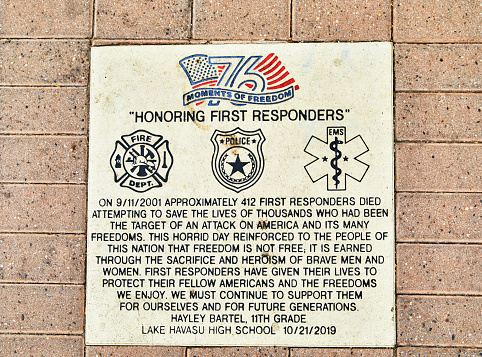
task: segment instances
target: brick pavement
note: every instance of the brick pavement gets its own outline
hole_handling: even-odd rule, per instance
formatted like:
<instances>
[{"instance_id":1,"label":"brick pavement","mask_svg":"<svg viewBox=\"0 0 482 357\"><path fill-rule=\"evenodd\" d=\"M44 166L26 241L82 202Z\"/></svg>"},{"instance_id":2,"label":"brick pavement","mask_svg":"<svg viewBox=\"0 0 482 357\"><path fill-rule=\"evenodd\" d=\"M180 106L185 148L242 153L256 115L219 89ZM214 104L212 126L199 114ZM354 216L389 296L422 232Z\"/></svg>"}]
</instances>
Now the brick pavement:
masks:
<instances>
[{"instance_id":1,"label":"brick pavement","mask_svg":"<svg viewBox=\"0 0 482 357\"><path fill-rule=\"evenodd\" d=\"M267 0L263 2L222 0L113 1L109 0L0 0L0 349L1 356L264 356L482 356L481 214L482 196L482 112L482 5L473 0L427 2L419 0L374 1ZM85 241L89 60L90 46L109 44L201 43L219 41L394 41L394 51L397 269L397 345L395 349L213 348L83 346Z\"/></svg>"}]
</instances>

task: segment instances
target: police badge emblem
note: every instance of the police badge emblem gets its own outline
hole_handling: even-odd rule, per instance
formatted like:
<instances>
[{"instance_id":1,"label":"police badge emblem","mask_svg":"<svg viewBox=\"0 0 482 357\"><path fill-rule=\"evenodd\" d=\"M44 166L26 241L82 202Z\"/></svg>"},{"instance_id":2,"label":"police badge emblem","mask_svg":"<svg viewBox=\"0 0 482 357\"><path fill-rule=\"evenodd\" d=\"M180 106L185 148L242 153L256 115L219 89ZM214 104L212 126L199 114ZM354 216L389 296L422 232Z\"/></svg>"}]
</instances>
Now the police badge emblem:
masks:
<instances>
[{"instance_id":1,"label":"police badge emblem","mask_svg":"<svg viewBox=\"0 0 482 357\"><path fill-rule=\"evenodd\" d=\"M262 144L266 141L261 129L253 131L247 131L237 128L233 130L225 132L216 130L212 135L211 140L214 146L214 152L212 160L212 170L215 177L219 183L225 187L238 193L254 185L262 175L264 167L264 159L262 151Z\"/></svg>"},{"instance_id":2,"label":"police badge emblem","mask_svg":"<svg viewBox=\"0 0 482 357\"><path fill-rule=\"evenodd\" d=\"M163 140L162 136L156 135L144 130L139 130L131 134L122 136L120 140L116 141L115 149L110 159L110 165L114 173L114 179L116 183L120 182L121 187L127 187L137 192L145 192L156 187L162 187L163 183L167 182L169 173L173 163L173 158L169 148L169 144L167 140Z\"/></svg>"}]
</instances>

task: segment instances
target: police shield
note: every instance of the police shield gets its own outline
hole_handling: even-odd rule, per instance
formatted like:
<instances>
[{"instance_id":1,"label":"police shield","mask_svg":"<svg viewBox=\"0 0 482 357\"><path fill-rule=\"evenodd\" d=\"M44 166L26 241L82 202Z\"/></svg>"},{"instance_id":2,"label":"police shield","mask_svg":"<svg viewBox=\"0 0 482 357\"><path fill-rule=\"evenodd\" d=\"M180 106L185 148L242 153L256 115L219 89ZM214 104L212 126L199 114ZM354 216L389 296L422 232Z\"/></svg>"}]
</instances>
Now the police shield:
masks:
<instances>
[{"instance_id":1,"label":"police shield","mask_svg":"<svg viewBox=\"0 0 482 357\"><path fill-rule=\"evenodd\" d=\"M225 187L238 193L254 185L262 175L264 167L264 159L262 149L262 145L265 141L265 137L260 129L253 131L247 131L237 128L227 132L216 130L213 134L211 140L214 146L214 152L212 160L212 170L215 177L219 183Z\"/></svg>"}]
</instances>

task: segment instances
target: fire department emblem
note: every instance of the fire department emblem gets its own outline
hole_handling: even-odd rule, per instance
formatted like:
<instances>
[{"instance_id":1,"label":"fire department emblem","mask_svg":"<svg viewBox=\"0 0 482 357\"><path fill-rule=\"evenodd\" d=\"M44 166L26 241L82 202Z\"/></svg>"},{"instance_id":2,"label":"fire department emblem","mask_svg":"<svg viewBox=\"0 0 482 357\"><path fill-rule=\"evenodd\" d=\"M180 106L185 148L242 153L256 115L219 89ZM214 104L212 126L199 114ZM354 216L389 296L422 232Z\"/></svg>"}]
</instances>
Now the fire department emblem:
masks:
<instances>
[{"instance_id":1,"label":"fire department emblem","mask_svg":"<svg viewBox=\"0 0 482 357\"><path fill-rule=\"evenodd\" d=\"M137 192L145 192L156 187L162 187L167 182L169 173L173 163L173 158L169 148L169 142L164 140L162 136L156 135L144 130L139 130L131 134L122 136L120 140L116 141L115 149L111 157L110 162L111 167L114 172L114 179L116 183L120 183L120 187L127 187Z\"/></svg>"},{"instance_id":2,"label":"fire department emblem","mask_svg":"<svg viewBox=\"0 0 482 357\"><path fill-rule=\"evenodd\" d=\"M253 131L247 131L237 128L227 132L215 130L211 140L214 145L214 152L212 160L212 170L215 177L219 183L225 187L238 193L252 186L258 181L262 174L264 167L264 159L262 151L262 145L265 141L265 137L260 129Z\"/></svg>"}]
</instances>

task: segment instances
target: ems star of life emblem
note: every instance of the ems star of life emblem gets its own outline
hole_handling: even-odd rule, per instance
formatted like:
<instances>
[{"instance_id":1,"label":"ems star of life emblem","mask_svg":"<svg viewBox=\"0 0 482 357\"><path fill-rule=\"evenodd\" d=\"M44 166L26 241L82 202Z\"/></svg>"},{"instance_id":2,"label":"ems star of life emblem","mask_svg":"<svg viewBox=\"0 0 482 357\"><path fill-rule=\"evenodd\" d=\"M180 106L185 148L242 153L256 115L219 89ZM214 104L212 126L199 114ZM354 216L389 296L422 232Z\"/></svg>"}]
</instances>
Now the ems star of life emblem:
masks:
<instances>
[{"instance_id":1,"label":"ems star of life emblem","mask_svg":"<svg viewBox=\"0 0 482 357\"><path fill-rule=\"evenodd\" d=\"M345 191L347 178L350 177L359 182L362 181L369 167L369 165L362 161L359 157L369 151L369 149L362 137L358 135L346 141L346 127L327 127L326 141L313 136L310 139L304 151L316 159L304 167L313 183L327 176L327 191Z\"/></svg>"},{"instance_id":2,"label":"ems star of life emblem","mask_svg":"<svg viewBox=\"0 0 482 357\"><path fill-rule=\"evenodd\" d=\"M265 137L260 129L253 131L247 131L237 128L233 130L225 132L216 130L213 134L211 140L214 145L214 152L212 160L212 170L215 177L219 183L229 189L238 193L252 186L258 181L262 174L264 167L264 159L262 151L262 145L265 141Z\"/></svg>"},{"instance_id":3,"label":"ems star of life emblem","mask_svg":"<svg viewBox=\"0 0 482 357\"><path fill-rule=\"evenodd\" d=\"M156 135L144 130L138 130L131 134L122 136L120 140L116 141L115 149L110 159L110 165L114 173L114 179L116 183L120 182L121 187L127 187L137 192L144 192L156 187L162 187L163 183L167 182L169 173L173 163L173 158L169 148L169 144L167 140L163 140L162 136Z\"/></svg>"}]
</instances>

